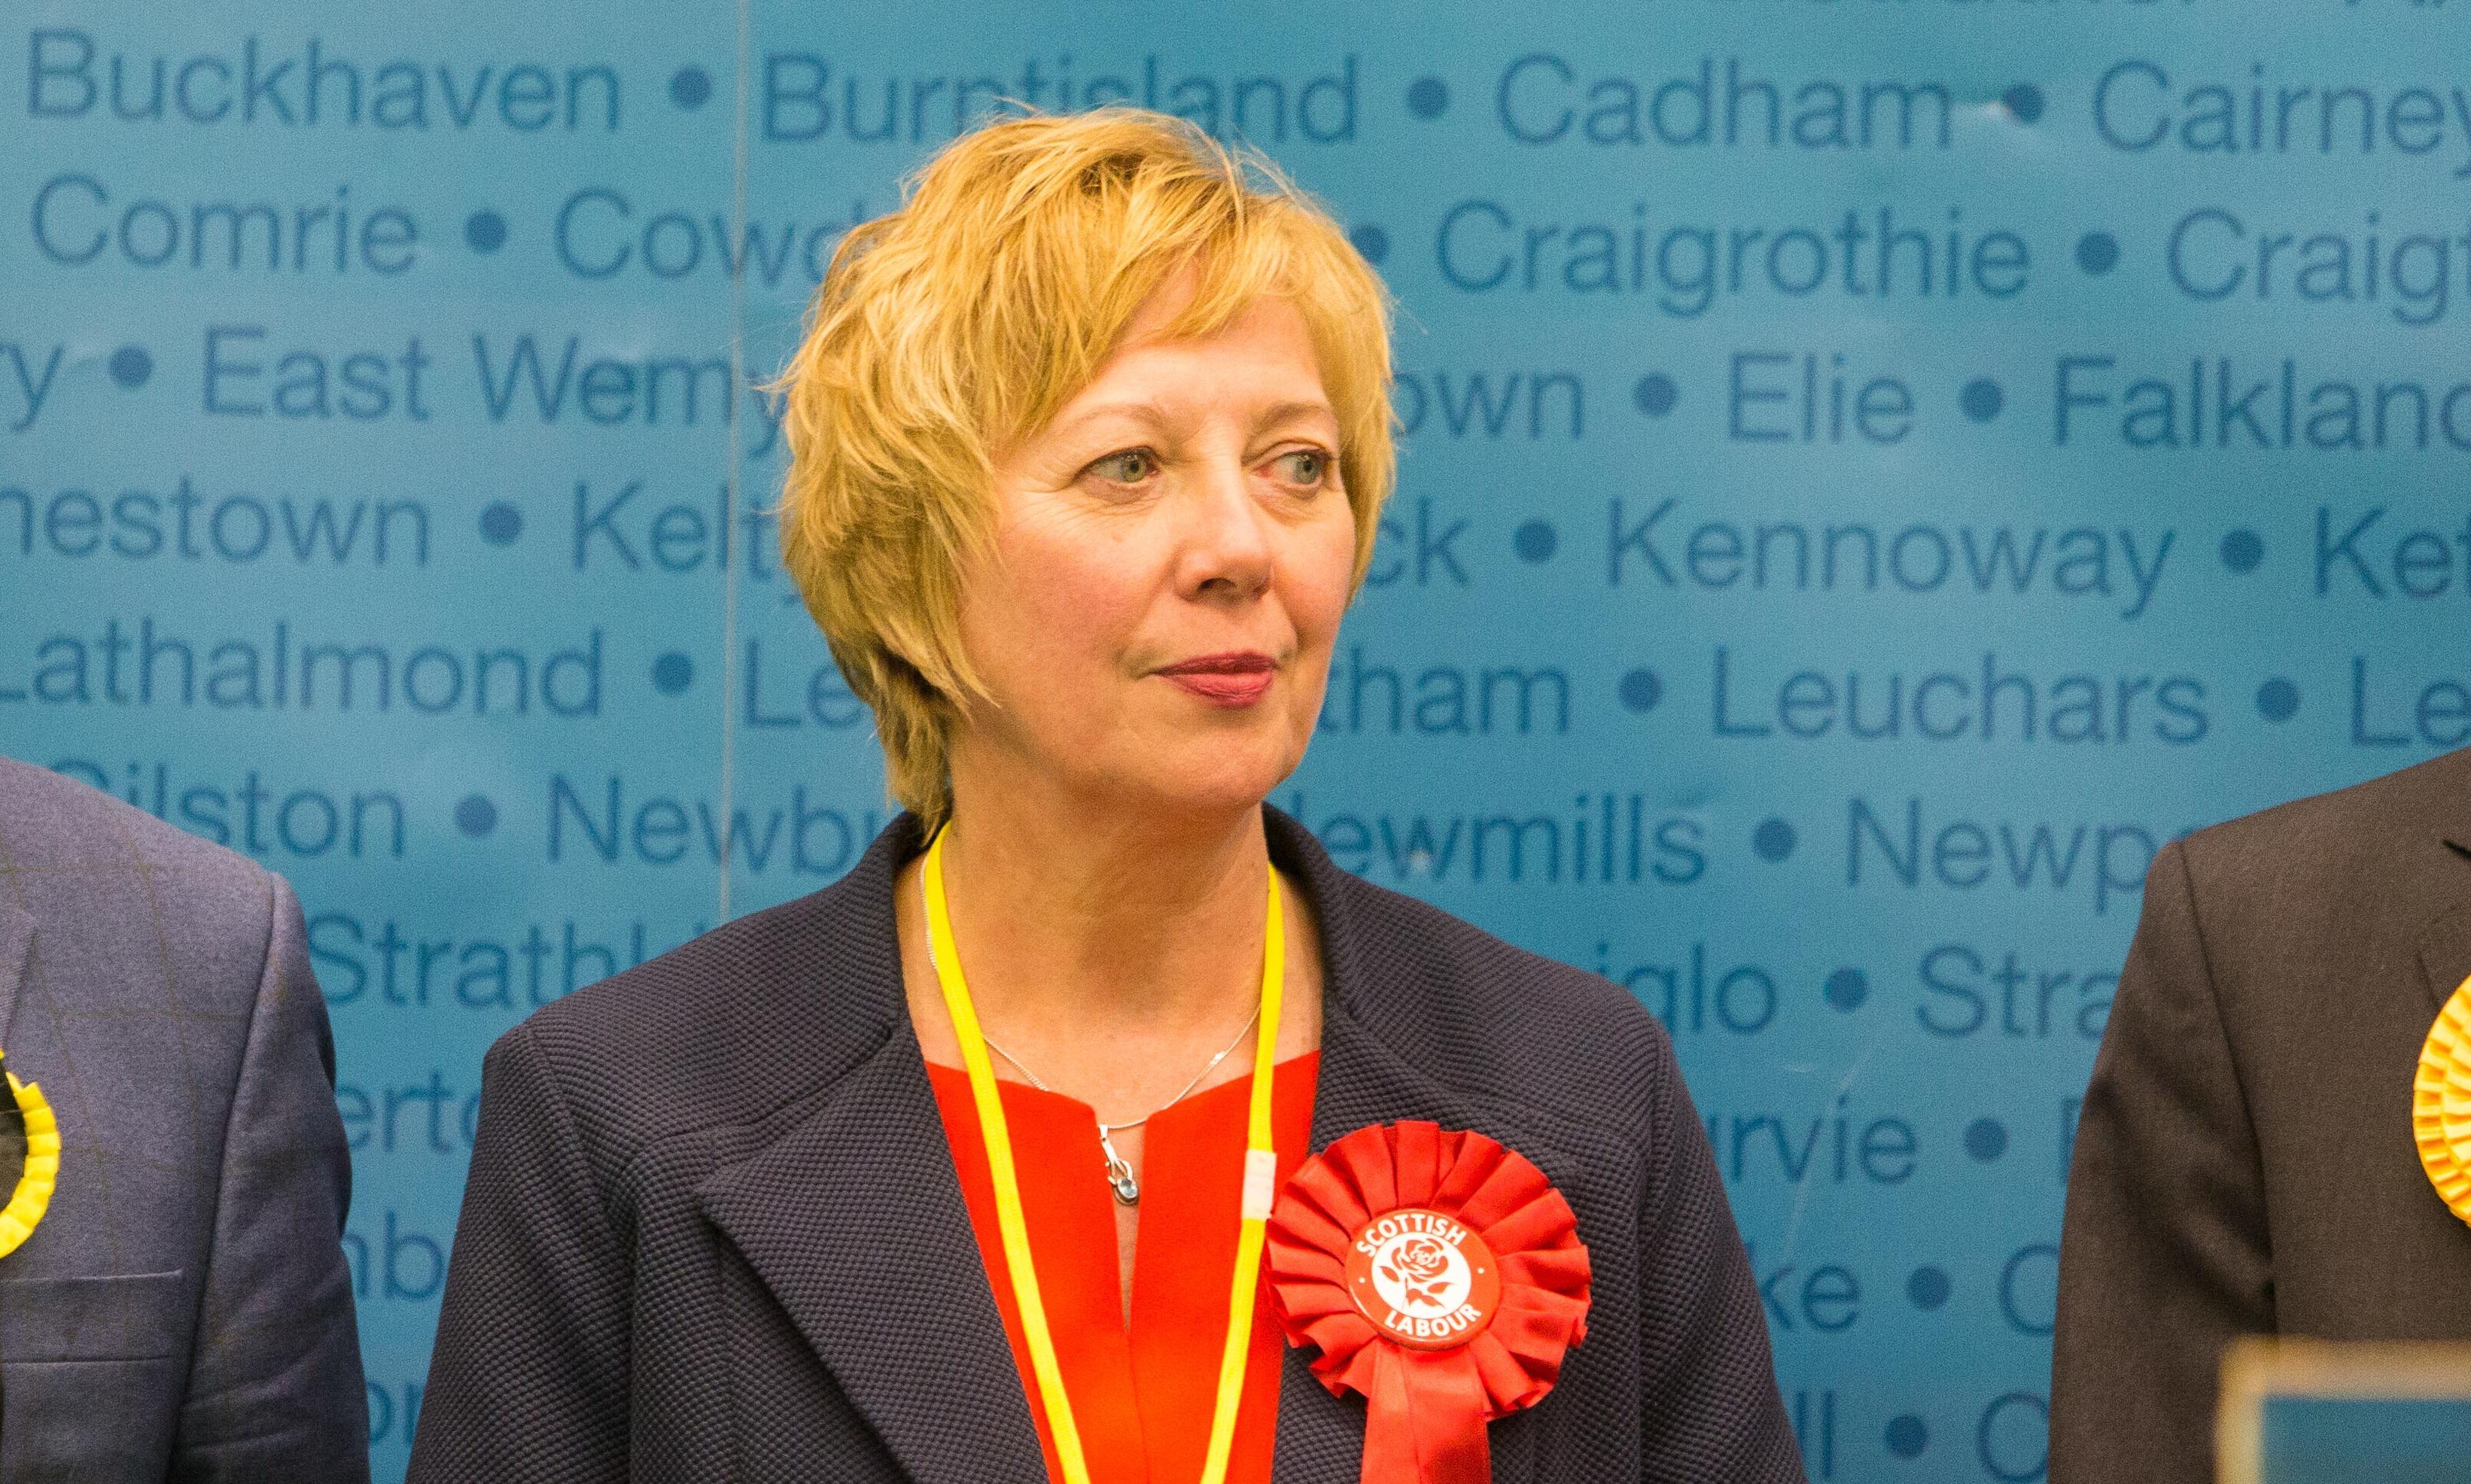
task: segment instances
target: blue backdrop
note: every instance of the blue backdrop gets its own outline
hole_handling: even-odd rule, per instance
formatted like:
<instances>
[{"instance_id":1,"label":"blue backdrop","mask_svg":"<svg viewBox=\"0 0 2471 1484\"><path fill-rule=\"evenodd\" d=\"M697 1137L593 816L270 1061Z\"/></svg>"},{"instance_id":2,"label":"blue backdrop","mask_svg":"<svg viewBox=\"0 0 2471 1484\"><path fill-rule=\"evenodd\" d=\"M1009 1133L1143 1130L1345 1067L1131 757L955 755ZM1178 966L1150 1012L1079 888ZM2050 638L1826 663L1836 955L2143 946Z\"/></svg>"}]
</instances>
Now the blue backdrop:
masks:
<instances>
[{"instance_id":1,"label":"blue backdrop","mask_svg":"<svg viewBox=\"0 0 2471 1484\"><path fill-rule=\"evenodd\" d=\"M0 749L76 775L285 872L299 888L335 1025L357 1181L349 1228L381 1478L403 1469L467 1158L482 1048L534 1005L842 872L886 815L875 743L776 561L777 421L760 394L840 232L896 204L898 178L1004 95L1054 109L1129 98L1253 140L1328 201L1398 294L1401 479L1308 762L1280 795L1349 867L1632 987L1671 1027L1752 1249L1787 1402L1815 1479L2028 1480L2041 1476L2056 1245L2073 1119L2154 848L2191 827L2388 770L2471 738L2471 41L2461 9L2395 0L1671 0L1575 13L1361 4L734 7L614 0L575 14L438 3L166 7L35 0L1 40Z\"/></svg>"}]
</instances>

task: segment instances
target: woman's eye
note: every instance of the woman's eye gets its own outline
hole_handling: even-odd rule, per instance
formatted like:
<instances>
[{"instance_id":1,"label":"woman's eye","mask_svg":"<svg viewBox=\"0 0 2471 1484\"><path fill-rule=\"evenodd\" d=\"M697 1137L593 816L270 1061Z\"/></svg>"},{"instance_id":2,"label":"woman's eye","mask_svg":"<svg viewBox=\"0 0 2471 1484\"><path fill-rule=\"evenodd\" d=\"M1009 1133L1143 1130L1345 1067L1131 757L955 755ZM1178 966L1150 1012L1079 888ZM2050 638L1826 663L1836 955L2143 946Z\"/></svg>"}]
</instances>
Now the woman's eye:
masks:
<instances>
[{"instance_id":1,"label":"woman's eye","mask_svg":"<svg viewBox=\"0 0 2471 1484\"><path fill-rule=\"evenodd\" d=\"M1328 455L1319 450L1305 449L1292 451L1281 456L1277 462L1290 483L1306 485L1319 484L1323 480L1330 460Z\"/></svg>"},{"instance_id":2,"label":"woman's eye","mask_svg":"<svg viewBox=\"0 0 2471 1484\"><path fill-rule=\"evenodd\" d=\"M1126 483L1137 483L1153 467L1154 459L1147 450L1134 449L1106 456L1090 466L1090 471L1114 482Z\"/></svg>"}]
</instances>

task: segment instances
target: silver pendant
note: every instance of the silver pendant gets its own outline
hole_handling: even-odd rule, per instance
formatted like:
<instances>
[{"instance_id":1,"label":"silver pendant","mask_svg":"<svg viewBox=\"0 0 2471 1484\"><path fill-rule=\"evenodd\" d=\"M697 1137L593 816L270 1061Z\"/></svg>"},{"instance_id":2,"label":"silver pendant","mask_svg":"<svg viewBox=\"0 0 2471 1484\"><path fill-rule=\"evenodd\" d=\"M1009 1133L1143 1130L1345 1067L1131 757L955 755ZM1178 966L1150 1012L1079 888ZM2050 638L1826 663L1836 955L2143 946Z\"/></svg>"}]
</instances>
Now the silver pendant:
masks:
<instances>
[{"instance_id":1,"label":"silver pendant","mask_svg":"<svg viewBox=\"0 0 2471 1484\"><path fill-rule=\"evenodd\" d=\"M1139 1204L1141 1190L1129 1163L1123 1160L1113 1145L1108 1125L1100 1124L1099 1131L1102 1149L1106 1157L1105 1176L1118 1204L1129 1207Z\"/></svg>"}]
</instances>

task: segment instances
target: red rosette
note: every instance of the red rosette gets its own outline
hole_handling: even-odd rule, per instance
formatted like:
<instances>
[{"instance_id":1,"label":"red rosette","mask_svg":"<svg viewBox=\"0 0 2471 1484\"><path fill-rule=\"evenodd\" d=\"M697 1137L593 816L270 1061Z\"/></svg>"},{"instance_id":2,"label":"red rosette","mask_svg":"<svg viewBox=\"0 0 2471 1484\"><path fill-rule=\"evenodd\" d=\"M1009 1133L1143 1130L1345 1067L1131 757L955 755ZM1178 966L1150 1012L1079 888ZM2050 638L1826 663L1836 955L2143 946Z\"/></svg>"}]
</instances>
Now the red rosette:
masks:
<instances>
[{"instance_id":1,"label":"red rosette","mask_svg":"<svg viewBox=\"0 0 2471 1484\"><path fill-rule=\"evenodd\" d=\"M1491 1479L1486 1424L1537 1402L1554 1386L1566 1350L1584 1339L1591 1268L1568 1204L1532 1162L1483 1135L1406 1120L1358 1129L1306 1162L1286 1184L1267 1223L1265 1252L1272 1301L1289 1344L1314 1346L1313 1373L1332 1394L1357 1393L1368 1401L1362 1484L1485 1484Z\"/></svg>"}]
</instances>

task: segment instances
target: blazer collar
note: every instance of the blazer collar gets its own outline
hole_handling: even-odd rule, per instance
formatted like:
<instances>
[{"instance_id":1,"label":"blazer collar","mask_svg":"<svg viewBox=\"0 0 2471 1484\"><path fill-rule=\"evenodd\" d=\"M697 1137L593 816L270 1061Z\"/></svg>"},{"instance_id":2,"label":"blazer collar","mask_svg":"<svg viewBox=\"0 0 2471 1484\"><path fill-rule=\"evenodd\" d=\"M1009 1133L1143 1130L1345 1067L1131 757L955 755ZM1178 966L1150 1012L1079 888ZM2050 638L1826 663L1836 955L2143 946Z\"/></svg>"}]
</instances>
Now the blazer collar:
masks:
<instances>
[{"instance_id":1,"label":"blazer collar","mask_svg":"<svg viewBox=\"0 0 2471 1484\"><path fill-rule=\"evenodd\" d=\"M2457 988L2471 978L2471 896L2439 913L2423 930L2416 949L2432 1004L2440 1012ZM2471 880L2471 865L2464 866L2465 880Z\"/></svg>"},{"instance_id":2,"label":"blazer collar","mask_svg":"<svg viewBox=\"0 0 2471 1484\"><path fill-rule=\"evenodd\" d=\"M976 1484L986 1479L1044 1479L1046 1468L1025 1396L978 1253L916 1040L905 1025L867 1060L838 1081L813 1111L751 1158L722 1170L699 1190L706 1213L741 1253L909 1476L923 1484Z\"/></svg>"},{"instance_id":3,"label":"blazer collar","mask_svg":"<svg viewBox=\"0 0 2471 1484\"><path fill-rule=\"evenodd\" d=\"M926 1484L1045 1478L1042 1450L979 1256L920 1050L907 1018L891 896L898 871L922 845L917 816L904 811L881 832L850 873L812 899L817 911L857 920L865 950L832 966L829 1011L858 1034L880 1036L875 1051L824 1090L815 1105L752 1156L718 1170L697 1189L705 1213L742 1255L910 1478Z\"/></svg>"},{"instance_id":4,"label":"blazer collar","mask_svg":"<svg viewBox=\"0 0 2471 1484\"><path fill-rule=\"evenodd\" d=\"M1044 1478L1042 1450L963 1198L903 993L891 889L900 869L923 845L915 816L905 812L887 825L849 875L818 895L818 908L870 919L859 940L880 947L836 968L832 1012L882 1035L880 1046L769 1143L707 1178L698 1192L704 1212L748 1261L851 1400L918 1484L977 1484L988 1478ZM1263 805L1270 857L1303 890L1318 918L1324 969L1323 1029L1311 1141L1316 1150L1364 1124L1416 1117L1533 1142L1523 1132L1503 1127L1499 1109L1474 1106L1397 1054L1376 1030L1383 998L1353 907L1361 888L1293 817ZM1305 1353L1289 1349L1283 1362L1275 1484L1352 1484L1359 1477L1364 1409L1360 1399L1334 1397L1310 1376ZM1522 1415L1494 1425L1494 1478L1515 1481L1529 1474Z\"/></svg>"},{"instance_id":5,"label":"blazer collar","mask_svg":"<svg viewBox=\"0 0 2471 1484\"><path fill-rule=\"evenodd\" d=\"M2454 905L2439 912L2423 930L2416 949L2432 1002L2439 1010L2471 974L2471 802L2453 798L2453 813L2437 834L2447 851L2437 864L2452 867Z\"/></svg>"},{"instance_id":6,"label":"blazer collar","mask_svg":"<svg viewBox=\"0 0 2471 1484\"><path fill-rule=\"evenodd\" d=\"M8 1048L13 1023L13 1013L19 995L25 967L35 933L35 922L31 914L12 903L0 901L0 1052Z\"/></svg>"}]
</instances>

